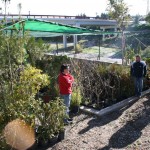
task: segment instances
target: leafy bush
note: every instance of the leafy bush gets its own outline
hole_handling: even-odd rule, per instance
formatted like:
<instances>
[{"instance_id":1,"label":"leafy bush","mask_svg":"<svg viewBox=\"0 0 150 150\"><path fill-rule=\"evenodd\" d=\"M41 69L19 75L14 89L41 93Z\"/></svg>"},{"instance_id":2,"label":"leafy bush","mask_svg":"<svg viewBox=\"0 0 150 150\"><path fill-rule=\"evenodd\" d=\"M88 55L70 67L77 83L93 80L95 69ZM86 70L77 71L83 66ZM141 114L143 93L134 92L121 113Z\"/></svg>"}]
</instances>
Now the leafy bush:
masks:
<instances>
[{"instance_id":1,"label":"leafy bush","mask_svg":"<svg viewBox=\"0 0 150 150\"><path fill-rule=\"evenodd\" d=\"M82 46L80 44L76 44L76 47L72 50L74 50L76 54L79 53L83 52L82 51Z\"/></svg>"},{"instance_id":2,"label":"leafy bush","mask_svg":"<svg viewBox=\"0 0 150 150\"><path fill-rule=\"evenodd\" d=\"M45 126L46 133L53 133L57 132L63 128L62 121L63 116L65 111L64 107L60 100L52 101L51 104L43 104L42 100L37 100L36 97L37 94L40 89L46 86L49 86L51 82L50 83L51 78L48 77L48 75L42 73L42 70L37 69L31 66L25 64L30 64L34 65L38 58L42 59L43 53L47 48L47 45L43 45L41 39L37 42L34 38L30 38L25 35L22 38L20 35L20 31L13 31L11 36L5 34L2 30L0 33L0 45L1 43L0 52L0 81L1 79L0 86L0 142L1 148L5 150L10 148L5 142L3 135L3 131L6 125L11 121L17 118L22 119L28 123L34 128L39 125L37 121L39 116L42 116L42 119L45 119L46 124L50 124L51 121L44 116L46 113L51 116L55 116L50 119L53 119L53 126L51 123L51 128L46 128ZM47 105L49 105L48 108L52 108L47 110ZM49 132L52 130L54 132ZM55 111L56 108L57 114ZM51 136L53 135L48 135Z\"/></svg>"},{"instance_id":3,"label":"leafy bush","mask_svg":"<svg viewBox=\"0 0 150 150\"><path fill-rule=\"evenodd\" d=\"M46 44L41 40L43 39L40 39L36 40L35 38L31 37L29 38L27 38L25 46L25 49L28 56L27 58L27 62L31 64L33 66L35 66L37 60L41 59L44 55L44 52L49 51L50 47L50 44Z\"/></svg>"},{"instance_id":4,"label":"leafy bush","mask_svg":"<svg viewBox=\"0 0 150 150\"><path fill-rule=\"evenodd\" d=\"M75 69L79 68L77 72L78 72L77 78L78 80L78 84L80 84L81 89L84 103L89 103L89 105L93 105L94 107L101 108L105 107L122 100L129 97L133 95L134 91L134 87L133 82L130 76L130 68L119 65L113 64L107 65L109 64L99 64L95 62L89 61L81 60L77 63L76 61L72 61L72 67L73 69L73 65Z\"/></svg>"},{"instance_id":5,"label":"leafy bush","mask_svg":"<svg viewBox=\"0 0 150 150\"><path fill-rule=\"evenodd\" d=\"M50 76L51 80L49 87L49 94L52 100L53 99L54 99L59 96L59 92L58 85L57 86L58 82L57 79L60 72L60 69L61 65L65 63L65 64L69 63L69 58L66 56L59 56L61 57L53 56L46 56L41 59L43 60L38 60L36 63L36 67L41 69Z\"/></svg>"},{"instance_id":6,"label":"leafy bush","mask_svg":"<svg viewBox=\"0 0 150 150\"><path fill-rule=\"evenodd\" d=\"M57 99L46 104L39 100L35 100L35 96L41 87L43 87L49 84L49 78L46 74L42 74L42 71L33 67L29 66L26 66L22 72L21 70L19 81L15 84L14 84L12 93L6 93L5 101L3 107L2 104L0 108L1 110L0 117L1 119L0 132L2 135L2 131L8 122L17 118L19 118L25 121L31 125L34 129L37 128L37 138L39 138L46 139L51 137L55 134L62 130L64 127L63 119L65 118L65 105L64 107L63 101L58 98Z\"/></svg>"},{"instance_id":7,"label":"leafy bush","mask_svg":"<svg viewBox=\"0 0 150 150\"><path fill-rule=\"evenodd\" d=\"M7 88L4 94L5 95L3 103L3 105L0 105L1 111L1 113L3 120L0 125L4 127L8 122L16 118L20 118L25 120L25 121L30 123L30 124L34 125L35 113L35 111L38 111L38 101L35 100L35 96L39 89L44 86L48 84L49 84L49 79L47 75L43 74L41 74L41 70L39 70L30 66L27 66L21 73L21 74L19 79L20 80L13 84L13 88L10 92Z\"/></svg>"},{"instance_id":8,"label":"leafy bush","mask_svg":"<svg viewBox=\"0 0 150 150\"><path fill-rule=\"evenodd\" d=\"M145 58L150 58L150 46L149 46L144 50L142 52L142 57Z\"/></svg>"},{"instance_id":9,"label":"leafy bush","mask_svg":"<svg viewBox=\"0 0 150 150\"><path fill-rule=\"evenodd\" d=\"M37 138L40 140L46 140L51 138L56 135L61 131L64 129L64 119L66 114L65 113L65 107L62 100L58 98L57 99L48 103L41 103L41 111L36 114L37 119L39 123L38 122L37 128L36 135L37 133Z\"/></svg>"}]
</instances>

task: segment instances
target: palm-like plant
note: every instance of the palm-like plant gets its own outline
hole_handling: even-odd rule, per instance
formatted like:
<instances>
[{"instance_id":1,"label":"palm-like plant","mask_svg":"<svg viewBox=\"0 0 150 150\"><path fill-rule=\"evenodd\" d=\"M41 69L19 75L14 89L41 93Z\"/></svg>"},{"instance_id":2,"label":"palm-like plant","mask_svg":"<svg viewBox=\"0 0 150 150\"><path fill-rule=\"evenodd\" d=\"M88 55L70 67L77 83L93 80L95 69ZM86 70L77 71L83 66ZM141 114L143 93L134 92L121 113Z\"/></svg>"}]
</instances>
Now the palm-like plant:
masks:
<instances>
[{"instance_id":1,"label":"palm-like plant","mask_svg":"<svg viewBox=\"0 0 150 150\"><path fill-rule=\"evenodd\" d=\"M2 0L5 4L5 17L6 15L7 9L7 5L8 1L10 3L11 0Z\"/></svg>"},{"instance_id":2,"label":"palm-like plant","mask_svg":"<svg viewBox=\"0 0 150 150\"><path fill-rule=\"evenodd\" d=\"M19 18L21 18L21 14L22 4L20 3L17 5L19 13Z\"/></svg>"}]
</instances>

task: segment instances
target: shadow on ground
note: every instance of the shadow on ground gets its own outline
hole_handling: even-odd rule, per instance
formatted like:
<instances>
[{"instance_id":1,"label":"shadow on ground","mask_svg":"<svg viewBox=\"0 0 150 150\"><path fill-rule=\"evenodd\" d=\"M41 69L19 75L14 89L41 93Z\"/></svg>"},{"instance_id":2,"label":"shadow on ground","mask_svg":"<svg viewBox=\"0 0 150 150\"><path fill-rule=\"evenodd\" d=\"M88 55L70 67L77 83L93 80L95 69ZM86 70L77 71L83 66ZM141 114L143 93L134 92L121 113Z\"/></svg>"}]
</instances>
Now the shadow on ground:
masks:
<instances>
[{"instance_id":1,"label":"shadow on ground","mask_svg":"<svg viewBox=\"0 0 150 150\"><path fill-rule=\"evenodd\" d=\"M149 96L148 100L143 103L144 105L144 109L140 113L133 116L132 120L131 120L124 125L124 126L111 136L110 140L108 145L98 150L108 150L112 148L117 148L115 149L124 148L129 145L136 141L142 135L142 131L150 122L150 98Z\"/></svg>"},{"instance_id":2,"label":"shadow on ground","mask_svg":"<svg viewBox=\"0 0 150 150\"><path fill-rule=\"evenodd\" d=\"M120 51L109 57L110 58L116 58L121 59L122 57L122 52Z\"/></svg>"},{"instance_id":3,"label":"shadow on ground","mask_svg":"<svg viewBox=\"0 0 150 150\"><path fill-rule=\"evenodd\" d=\"M60 48L57 50L53 50L53 53L56 54L62 53L65 52L72 52L72 51L74 48L74 46L69 46L65 48Z\"/></svg>"}]
</instances>

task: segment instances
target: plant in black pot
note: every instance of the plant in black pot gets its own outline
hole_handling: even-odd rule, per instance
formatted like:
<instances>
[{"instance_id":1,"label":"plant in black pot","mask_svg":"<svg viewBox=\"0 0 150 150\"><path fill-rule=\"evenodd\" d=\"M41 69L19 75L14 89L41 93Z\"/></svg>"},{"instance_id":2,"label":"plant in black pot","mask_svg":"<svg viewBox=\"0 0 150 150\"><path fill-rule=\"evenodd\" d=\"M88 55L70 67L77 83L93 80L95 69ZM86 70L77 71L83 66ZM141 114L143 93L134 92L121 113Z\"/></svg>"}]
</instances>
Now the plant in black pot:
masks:
<instances>
[{"instance_id":1,"label":"plant in black pot","mask_svg":"<svg viewBox=\"0 0 150 150\"><path fill-rule=\"evenodd\" d=\"M61 141L65 139L65 128L62 128L59 132L58 137L58 141Z\"/></svg>"},{"instance_id":2,"label":"plant in black pot","mask_svg":"<svg viewBox=\"0 0 150 150\"><path fill-rule=\"evenodd\" d=\"M79 87L75 87L72 94L71 103L71 113L75 114L79 112L79 108L82 100L81 92Z\"/></svg>"},{"instance_id":3,"label":"plant in black pot","mask_svg":"<svg viewBox=\"0 0 150 150\"><path fill-rule=\"evenodd\" d=\"M51 110L53 115L51 117L51 121L50 123L54 132L53 131L53 135L50 138L50 143L56 143L56 138L57 140L59 139L60 141L61 136L60 138L60 133L64 131L65 131L64 124L64 119L66 116L65 112L65 108L64 104L62 100L58 98L55 99L57 100L53 100L55 101L50 103L51 107Z\"/></svg>"},{"instance_id":4,"label":"plant in black pot","mask_svg":"<svg viewBox=\"0 0 150 150\"><path fill-rule=\"evenodd\" d=\"M42 126L39 126L37 132L38 145L41 147L44 147L48 146L49 133L50 134L51 134L49 129Z\"/></svg>"},{"instance_id":5,"label":"plant in black pot","mask_svg":"<svg viewBox=\"0 0 150 150\"><path fill-rule=\"evenodd\" d=\"M39 126L37 132L38 140L40 144L40 146L45 147L50 144L56 143L58 139L58 135L59 133L64 127L63 119L65 118L65 107L62 101L58 98L55 100L53 100L48 103L42 103L41 106L41 113L37 114L37 117L39 121Z\"/></svg>"}]
</instances>

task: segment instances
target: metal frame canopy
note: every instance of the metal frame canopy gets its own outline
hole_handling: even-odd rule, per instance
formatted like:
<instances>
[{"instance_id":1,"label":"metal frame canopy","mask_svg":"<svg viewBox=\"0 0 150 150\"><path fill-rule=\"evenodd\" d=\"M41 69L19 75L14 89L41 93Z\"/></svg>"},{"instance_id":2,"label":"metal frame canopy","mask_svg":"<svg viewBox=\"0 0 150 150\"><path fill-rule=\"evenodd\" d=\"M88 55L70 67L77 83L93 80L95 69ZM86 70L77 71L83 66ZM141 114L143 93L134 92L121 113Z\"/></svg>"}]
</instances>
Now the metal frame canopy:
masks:
<instances>
[{"instance_id":1,"label":"metal frame canopy","mask_svg":"<svg viewBox=\"0 0 150 150\"><path fill-rule=\"evenodd\" d=\"M29 31L29 33L31 36L38 37L48 37L64 35L98 35L120 33L122 32L105 32L98 30L87 29L85 28L77 27L63 24L52 22L42 20L32 19L26 19L24 20L18 21L15 23L7 23L7 28L6 26L4 30L18 30L23 29L23 31Z\"/></svg>"}]
</instances>

